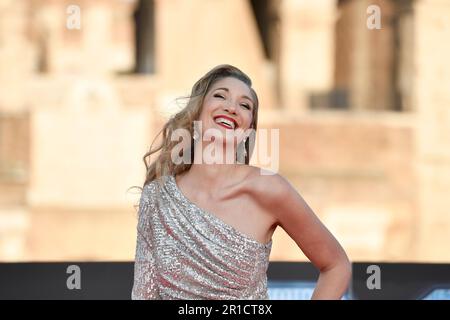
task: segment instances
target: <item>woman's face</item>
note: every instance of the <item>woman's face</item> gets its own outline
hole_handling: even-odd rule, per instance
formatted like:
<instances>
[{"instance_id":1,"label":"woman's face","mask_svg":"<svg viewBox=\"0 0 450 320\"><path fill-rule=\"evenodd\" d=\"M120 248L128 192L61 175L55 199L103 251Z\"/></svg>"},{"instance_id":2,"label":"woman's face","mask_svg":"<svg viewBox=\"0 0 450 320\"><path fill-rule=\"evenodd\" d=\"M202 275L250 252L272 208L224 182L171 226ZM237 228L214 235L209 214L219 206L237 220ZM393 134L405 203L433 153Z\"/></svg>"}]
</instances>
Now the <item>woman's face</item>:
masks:
<instances>
[{"instance_id":1,"label":"woman's face","mask_svg":"<svg viewBox=\"0 0 450 320\"><path fill-rule=\"evenodd\" d=\"M226 77L215 82L211 87L209 91L205 96L200 117L203 134L209 129L217 129L222 135L224 143L228 137L236 135L238 137L236 142L239 143L243 138L241 132L249 129L252 123L254 103L250 89L244 82L232 77Z\"/></svg>"}]
</instances>

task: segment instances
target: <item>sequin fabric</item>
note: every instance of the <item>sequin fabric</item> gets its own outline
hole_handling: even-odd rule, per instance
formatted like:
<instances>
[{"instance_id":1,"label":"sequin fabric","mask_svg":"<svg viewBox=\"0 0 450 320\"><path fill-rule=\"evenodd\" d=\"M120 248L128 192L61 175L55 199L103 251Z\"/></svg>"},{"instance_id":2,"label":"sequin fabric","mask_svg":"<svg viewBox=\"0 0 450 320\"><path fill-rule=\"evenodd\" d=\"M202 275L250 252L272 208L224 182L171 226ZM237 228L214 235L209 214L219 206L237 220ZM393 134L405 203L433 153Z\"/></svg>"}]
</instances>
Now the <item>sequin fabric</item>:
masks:
<instances>
[{"instance_id":1,"label":"sequin fabric","mask_svg":"<svg viewBox=\"0 0 450 320\"><path fill-rule=\"evenodd\" d=\"M174 176L164 176L161 185L155 180L145 186L140 198L133 288L131 295L132 299L183 299L187 300L200 299L219 299L264 300L268 299L267 286L267 271L272 243L263 244L242 233L213 214L202 209L186 198L178 186Z\"/></svg>"}]
</instances>

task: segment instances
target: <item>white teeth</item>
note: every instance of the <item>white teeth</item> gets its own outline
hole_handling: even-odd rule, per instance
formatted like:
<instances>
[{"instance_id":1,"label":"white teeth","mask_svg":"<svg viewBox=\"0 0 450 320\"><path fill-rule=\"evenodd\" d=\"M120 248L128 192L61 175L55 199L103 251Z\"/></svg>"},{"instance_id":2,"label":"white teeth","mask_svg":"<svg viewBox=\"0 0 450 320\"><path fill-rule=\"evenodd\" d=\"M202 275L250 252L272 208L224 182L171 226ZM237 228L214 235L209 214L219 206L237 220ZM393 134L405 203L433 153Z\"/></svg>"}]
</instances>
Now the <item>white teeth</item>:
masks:
<instances>
[{"instance_id":1,"label":"white teeth","mask_svg":"<svg viewBox=\"0 0 450 320\"><path fill-rule=\"evenodd\" d=\"M228 126L232 129L236 128L235 127L235 126L234 122L224 118L220 117L216 118L215 121L216 123L220 123L224 124Z\"/></svg>"}]
</instances>

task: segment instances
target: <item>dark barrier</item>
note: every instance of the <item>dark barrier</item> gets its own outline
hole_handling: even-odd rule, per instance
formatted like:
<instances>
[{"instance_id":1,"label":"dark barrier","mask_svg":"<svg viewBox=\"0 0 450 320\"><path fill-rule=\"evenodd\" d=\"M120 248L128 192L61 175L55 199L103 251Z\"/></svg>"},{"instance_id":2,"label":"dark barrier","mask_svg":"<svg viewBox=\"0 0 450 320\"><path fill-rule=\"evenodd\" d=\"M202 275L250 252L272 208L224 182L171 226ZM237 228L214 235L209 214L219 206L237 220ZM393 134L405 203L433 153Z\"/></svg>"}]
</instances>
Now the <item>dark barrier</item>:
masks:
<instances>
[{"instance_id":1,"label":"dark barrier","mask_svg":"<svg viewBox=\"0 0 450 320\"><path fill-rule=\"evenodd\" d=\"M123 300L130 299L133 282L133 262L64 262L62 263L0 263L0 299L84 299L93 300L100 299ZM450 264L368 263L353 263L353 274L352 283L344 299L450 299ZM309 263L285 262L271 262L268 271L268 281L269 295L271 299L308 299L312 294L319 272Z\"/></svg>"},{"instance_id":2,"label":"dark barrier","mask_svg":"<svg viewBox=\"0 0 450 320\"><path fill-rule=\"evenodd\" d=\"M422 264L400 263L353 263L353 271L352 298L364 300L373 299L415 299L443 299L450 300L450 264ZM380 289L374 288L370 289L367 281L371 282L370 276L374 273L373 268L370 268L371 264L379 267L381 278L380 283L382 284Z\"/></svg>"}]
</instances>

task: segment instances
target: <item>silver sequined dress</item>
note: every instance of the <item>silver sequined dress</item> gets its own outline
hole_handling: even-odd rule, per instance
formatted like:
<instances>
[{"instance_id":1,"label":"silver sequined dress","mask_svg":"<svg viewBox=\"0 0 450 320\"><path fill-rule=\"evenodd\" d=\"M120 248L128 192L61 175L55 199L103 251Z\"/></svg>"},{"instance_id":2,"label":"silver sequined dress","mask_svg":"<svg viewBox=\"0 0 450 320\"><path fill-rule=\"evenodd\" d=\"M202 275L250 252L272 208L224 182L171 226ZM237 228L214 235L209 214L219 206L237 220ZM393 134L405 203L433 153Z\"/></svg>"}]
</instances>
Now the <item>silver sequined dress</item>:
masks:
<instances>
[{"instance_id":1,"label":"silver sequined dress","mask_svg":"<svg viewBox=\"0 0 450 320\"><path fill-rule=\"evenodd\" d=\"M141 195L139 207L138 234L137 239L132 299L262 299L268 299L267 288L267 270L272 243L263 244L251 238L229 225L213 214L202 209L186 198L178 187L174 176L166 176L162 187L155 180L145 186Z\"/></svg>"}]
</instances>

